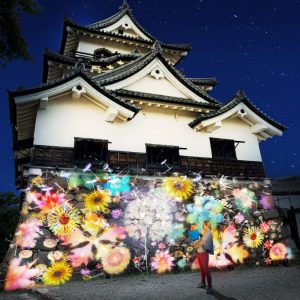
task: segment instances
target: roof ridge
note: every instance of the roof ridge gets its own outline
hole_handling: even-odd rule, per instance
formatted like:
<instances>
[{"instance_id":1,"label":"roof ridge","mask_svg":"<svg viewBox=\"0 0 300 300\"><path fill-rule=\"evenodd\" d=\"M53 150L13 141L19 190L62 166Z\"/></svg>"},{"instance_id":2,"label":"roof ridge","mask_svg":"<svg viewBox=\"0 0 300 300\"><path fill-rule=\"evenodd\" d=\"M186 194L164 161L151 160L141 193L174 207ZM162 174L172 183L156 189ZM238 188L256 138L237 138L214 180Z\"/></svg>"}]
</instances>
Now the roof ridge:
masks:
<instances>
[{"instance_id":1,"label":"roof ridge","mask_svg":"<svg viewBox=\"0 0 300 300\"><path fill-rule=\"evenodd\" d=\"M64 22L67 23L71 23L68 25L72 25L76 27L77 27L78 30L84 30L89 31L95 34L102 34L109 35L114 37L121 38L133 41L136 41L149 44L154 43L152 42L156 40L157 39L153 37L153 39L149 40L144 39L139 37L135 37L126 35L122 35L117 33L110 32L99 29L99 30L85 26L83 26L66 17L65 18ZM192 48L190 43L180 44L173 44L163 43L161 42L162 47L179 49L188 51Z\"/></svg>"},{"instance_id":2,"label":"roof ridge","mask_svg":"<svg viewBox=\"0 0 300 300\"><path fill-rule=\"evenodd\" d=\"M223 106L218 110L211 112L207 114L200 114L196 119L189 123L189 126L194 127L200 123L200 122L205 120L219 115L228 111L237 105L242 102L250 109L251 109L260 117L267 120L269 123L283 131L287 129L286 127L269 116L258 108L257 108L255 104L250 101L247 97L244 91L245 90L239 89L235 94L232 99Z\"/></svg>"},{"instance_id":3,"label":"roof ridge","mask_svg":"<svg viewBox=\"0 0 300 300\"><path fill-rule=\"evenodd\" d=\"M113 91L116 93L125 96L133 96L145 98L149 97L155 100L160 100L178 103L181 102L182 104L191 105L195 105L203 107L214 107L214 108L218 107L218 105L213 103L206 103L197 101L190 98L177 97L160 94L155 94L144 92L134 91L123 89L118 89Z\"/></svg>"},{"instance_id":4,"label":"roof ridge","mask_svg":"<svg viewBox=\"0 0 300 300\"><path fill-rule=\"evenodd\" d=\"M132 71L136 70L135 69L134 66L144 60L150 60L149 57L153 55L153 51L151 51L133 61L128 63L129 64L123 65L121 66L116 69L114 69L109 72L104 73L97 75L94 77L92 78L95 80L99 79L101 82L101 80L103 77L105 81L106 80L105 77L109 77L108 78L115 73L126 72L127 69L129 69ZM144 61L143 63L145 63Z\"/></svg>"}]
</instances>

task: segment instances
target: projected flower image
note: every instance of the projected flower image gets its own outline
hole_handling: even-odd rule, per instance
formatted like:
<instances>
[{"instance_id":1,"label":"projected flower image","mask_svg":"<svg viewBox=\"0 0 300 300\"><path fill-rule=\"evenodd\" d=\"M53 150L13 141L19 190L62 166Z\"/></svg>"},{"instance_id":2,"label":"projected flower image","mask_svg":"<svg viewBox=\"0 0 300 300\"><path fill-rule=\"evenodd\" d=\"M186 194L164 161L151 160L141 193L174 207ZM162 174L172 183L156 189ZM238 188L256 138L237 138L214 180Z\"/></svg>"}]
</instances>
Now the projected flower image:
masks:
<instances>
[{"instance_id":1,"label":"projected flower image","mask_svg":"<svg viewBox=\"0 0 300 300\"><path fill-rule=\"evenodd\" d=\"M188 233L191 229L201 231L203 221L207 220L211 221L214 244L214 254L210 255L209 264L211 268L223 268L235 264L251 263L256 264L252 257L259 257L262 264L270 265L293 257L293 253L282 237L285 225L277 219L264 219L265 209L275 209L264 186L258 183L240 184L225 177L204 180L200 177L190 178L183 176L176 176L160 178L142 178L108 172L94 173L86 167L81 173L53 172L51 176L43 174L30 178L21 218L11 247L12 257L5 279L5 290L11 290L34 287L38 285L62 285L78 277L84 280L88 280L103 274L117 275L123 272L145 272L162 273L199 268L192 242Z\"/></svg>"}]
</instances>

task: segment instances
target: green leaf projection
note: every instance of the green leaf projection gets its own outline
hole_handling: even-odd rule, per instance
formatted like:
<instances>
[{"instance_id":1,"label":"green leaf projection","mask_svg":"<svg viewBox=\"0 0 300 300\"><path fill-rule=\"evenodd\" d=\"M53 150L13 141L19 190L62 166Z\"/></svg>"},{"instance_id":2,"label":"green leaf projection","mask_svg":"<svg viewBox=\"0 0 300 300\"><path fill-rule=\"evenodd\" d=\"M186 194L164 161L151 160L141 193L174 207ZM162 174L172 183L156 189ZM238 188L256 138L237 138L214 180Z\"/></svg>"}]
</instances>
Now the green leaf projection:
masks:
<instances>
[{"instance_id":1,"label":"green leaf projection","mask_svg":"<svg viewBox=\"0 0 300 300\"><path fill-rule=\"evenodd\" d=\"M199 268L188 232L193 224L197 230L201 230L203 221L209 220L213 227L214 255L210 255L210 267L222 268L235 264L249 263L271 264L275 261L290 259L294 254L288 243L289 237L270 196L270 187L257 182L243 183L229 180L224 177L205 180L199 177L193 178L178 176L158 178L152 177L131 177L127 175L106 173L94 173L86 169L81 172L56 172L46 171L38 176L30 178L22 211L22 216L11 247L11 258L5 281L5 290L9 291L43 285L60 285L74 279L88 280L104 274L120 274L124 272L149 272L164 273Z\"/></svg>"}]
</instances>

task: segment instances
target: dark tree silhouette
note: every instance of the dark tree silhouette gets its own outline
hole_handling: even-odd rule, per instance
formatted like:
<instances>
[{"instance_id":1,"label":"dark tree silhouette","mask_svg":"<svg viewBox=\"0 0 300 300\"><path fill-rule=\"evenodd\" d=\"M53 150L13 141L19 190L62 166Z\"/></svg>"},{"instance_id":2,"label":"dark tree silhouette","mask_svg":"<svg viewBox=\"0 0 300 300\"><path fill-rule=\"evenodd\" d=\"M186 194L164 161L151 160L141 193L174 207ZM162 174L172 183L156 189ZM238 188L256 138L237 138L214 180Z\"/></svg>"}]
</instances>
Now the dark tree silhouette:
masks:
<instances>
[{"instance_id":1,"label":"dark tree silhouette","mask_svg":"<svg viewBox=\"0 0 300 300\"><path fill-rule=\"evenodd\" d=\"M32 60L32 58L28 50L27 44L24 38L23 38L19 22L21 13L25 12L33 15L41 11L41 7L37 1L38 0L1 0L0 3L0 67L5 65L5 63L9 62L15 59Z\"/></svg>"},{"instance_id":2,"label":"dark tree silhouette","mask_svg":"<svg viewBox=\"0 0 300 300\"><path fill-rule=\"evenodd\" d=\"M19 197L12 193L0 193L0 250L0 262L2 261L10 244L10 241L13 239L17 224L18 224L20 213L19 206L20 208L19 201Z\"/></svg>"}]
</instances>

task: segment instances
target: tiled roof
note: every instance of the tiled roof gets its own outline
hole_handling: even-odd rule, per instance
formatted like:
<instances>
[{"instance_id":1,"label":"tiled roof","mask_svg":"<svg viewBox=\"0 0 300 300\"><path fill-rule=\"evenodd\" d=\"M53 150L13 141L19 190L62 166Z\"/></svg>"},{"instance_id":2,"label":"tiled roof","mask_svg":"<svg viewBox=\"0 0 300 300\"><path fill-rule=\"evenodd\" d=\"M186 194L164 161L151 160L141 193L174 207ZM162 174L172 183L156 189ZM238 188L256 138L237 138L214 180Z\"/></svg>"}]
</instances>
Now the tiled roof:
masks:
<instances>
[{"instance_id":1,"label":"tiled roof","mask_svg":"<svg viewBox=\"0 0 300 300\"><path fill-rule=\"evenodd\" d=\"M215 117L224 113L228 111L239 104L239 103L243 103L250 109L263 119L274 126L275 127L283 131L285 131L287 128L282 125L271 118L260 110L251 102L249 100L246 96L244 92L245 91L239 90L233 98L233 99L219 109L219 110L211 112L207 114L200 114L195 120L190 123L189 122L189 126L193 128L203 121Z\"/></svg>"},{"instance_id":2,"label":"tiled roof","mask_svg":"<svg viewBox=\"0 0 300 300\"><path fill-rule=\"evenodd\" d=\"M126 54L117 53L109 57L107 57L99 59L86 59L75 57L71 57L56 53L47 49L46 49L44 54L43 77L43 82L47 82L48 65L48 61L54 61L68 65L75 66L75 64L79 61L80 61L85 64L85 66L89 68L92 64L99 65L103 67L114 63L118 61L119 60L127 61L131 61L136 59L140 57L141 55L136 53Z\"/></svg>"},{"instance_id":3,"label":"tiled roof","mask_svg":"<svg viewBox=\"0 0 300 300\"><path fill-rule=\"evenodd\" d=\"M144 33L147 37L153 41L157 40L156 39L140 25L134 16L127 2L120 7L120 11L114 15L104 20L85 26L85 27L93 29L100 30L109 26L115 23L120 20L123 16L127 14L140 31Z\"/></svg>"},{"instance_id":4,"label":"tiled roof","mask_svg":"<svg viewBox=\"0 0 300 300\"><path fill-rule=\"evenodd\" d=\"M67 38L66 27L69 26L81 31L97 35L101 35L114 37L120 39L124 39L126 40L140 42L144 44L152 45L153 43L156 39L146 40L139 37L134 37L111 32L104 31L102 30L94 29L83 26L80 25L68 18L65 18L64 23L64 31L61 44L60 51L61 55L64 51L66 40ZM161 43L162 48L173 49L173 50L182 51L188 51L192 48L190 44L173 44Z\"/></svg>"},{"instance_id":5,"label":"tiled roof","mask_svg":"<svg viewBox=\"0 0 300 300\"><path fill-rule=\"evenodd\" d=\"M188 78L191 82L197 85L202 85L215 86L217 85L217 81L216 78L212 77L210 78Z\"/></svg>"},{"instance_id":6,"label":"tiled roof","mask_svg":"<svg viewBox=\"0 0 300 300\"><path fill-rule=\"evenodd\" d=\"M192 106L202 108L200 107L213 108L215 109L219 107L219 105L212 103L205 103L197 101L191 99L175 97L148 93L134 91L123 89L117 89L119 90L114 90L114 93L120 96L126 96L139 99L144 99L148 101L161 102L163 102L175 104Z\"/></svg>"},{"instance_id":7,"label":"tiled roof","mask_svg":"<svg viewBox=\"0 0 300 300\"><path fill-rule=\"evenodd\" d=\"M52 88L58 86L71 80L77 77L78 76L80 76L85 80L94 88L118 104L136 113L140 110L137 107L132 104L128 103L119 97L111 91L94 83L88 73L82 70L76 70L57 80L51 81L50 81L37 87L32 88L24 90L15 91L13 92L9 92L11 98L16 98L14 97L26 95L38 92Z\"/></svg>"},{"instance_id":8,"label":"tiled roof","mask_svg":"<svg viewBox=\"0 0 300 300\"><path fill-rule=\"evenodd\" d=\"M273 179L271 180L272 184L272 194L275 195L300 195L300 176L292 176L290 177L286 177Z\"/></svg>"},{"instance_id":9,"label":"tiled roof","mask_svg":"<svg viewBox=\"0 0 300 300\"><path fill-rule=\"evenodd\" d=\"M82 59L83 64L84 63L88 63L103 64L103 65L110 64L116 61L121 59L125 60L129 60L139 58L142 54L134 53L127 54L115 52L117 53L115 53L111 56L98 59L90 58L92 59L83 59L80 57L71 57L60 54L46 49L44 55L45 57L50 58L57 61L73 63L75 64L78 60Z\"/></svg>"},{"instance_id":10,"label":"tiled roof","mask_svg":"<svg viewBox=\"0 0 300 300\"><path fill-rule=\"evenodd\" d=\"M106 85L114 83L119 81L125 79L141 70L151 62L154 58L158 57L164 65L178 80L196 94L207 101L216 104L220 107L220 102L199 88L195 85L165 60L160 51L153 49L152 51L136 60L116 69L106 73L97 75L92 79L100 85Z\"/></svg>"}]
</instances>

